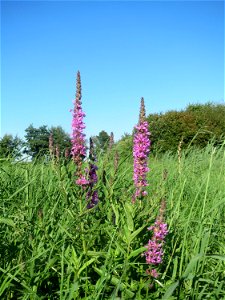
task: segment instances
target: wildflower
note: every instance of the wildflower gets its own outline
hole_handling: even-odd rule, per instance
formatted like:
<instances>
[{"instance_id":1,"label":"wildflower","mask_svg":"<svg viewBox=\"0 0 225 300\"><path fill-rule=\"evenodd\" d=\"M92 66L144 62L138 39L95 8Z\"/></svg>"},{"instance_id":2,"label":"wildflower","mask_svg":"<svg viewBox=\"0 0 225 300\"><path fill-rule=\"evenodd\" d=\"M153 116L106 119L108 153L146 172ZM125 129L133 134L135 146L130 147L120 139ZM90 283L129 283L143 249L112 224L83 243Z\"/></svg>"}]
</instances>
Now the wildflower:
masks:
<instances>
[{"instance_id":1,"label":"wildflower","mask_svg":"<svg viewBox=\"0 0 225 300\"><path fill-rule=\"evenodd\" d=\"M81 172L82 162L86 155L85 140L85 134L82 132L85 127L83 120L85 116L85 114L82 109L81 102L81 84L80 73L78 70L77 75L76 94L76 98L74 104L73 116L72 125L72 135L71 139L72 145L71 153L74 161L77 167L76 174L77 178L81 178L82 176Z\"/></svg>"},{"instance_id":2,"label":"wildflower","mask_svg":"<svg viewBox=\"0 0 225 300\"><path fill-rule=\"evenodd\" d=\"M147 166L147 161L150 150L150 141L149 139L150 133L148 129L148 123L145 118L145 111L144 98L142 98L141 101L141 105L139 117L139 121L138 125L135 126L136 131L134 135L133 155L134 159L134 171L133 178L136 189L136 191L134 196L133 198L135 202L135 199L141 196L147 196L147 192L143 188L148 185L147 183L146 176L149 169Z\"/></svg>"},{"instance_id":3,"label":"wildflower","mask_svg":"<svg viewBox=\"0 0 225 300\"><path fill-rule=\"evenodd\" d=\"M159 274L156 269L152 269L150 270L146 270L146 273L151 276L155 278L158 278L159 276Z\"/></svg>"},{"instance_id":4,"label":"wildflower","mask_svg":"<svg viewBox=\"0 0 225 300\"><path fill-rule=\"evenodd\" d=\"M109 149L111 150L114 144L114 136L113 132L111 132L109 142Z\"/></svg>"},{"instance_id":5,"label":"wildflower","mask_svg":"<svg viewBox=\"0 0 225 300\"><path fill-rule=\"evenodd\" d=\"M98 193L99 192L95 191L91 194L91 193L89 190L87 194L87 200L88 198L89 202L87 206L88 209L92 208L97 204L99 199L98 198Z\"/></svg>"},{"instance_id":6,"label":"wildflower","mask_svg":"<svg viewBox=\"0 0 225 300\"><path fill-rule=\"evenodd\" d=\"M159 214L153 226L151 226L147 229L150 231L153 231L153 235L151 239L146 246L147 250L144 254L146 258L146 263L150 265L154 265L156 266L162 263L163 255L164 255L163 246L165 242L165 238L168 233L167 225L164 221L163 217L165 209L165 202L166 201L162 200ZM158 276L156 270L152 269L151 268L151 273L152 277L157 278Z\"/></svg>"},{"instance_id":7,"label":"wildflower","mask_svg":"<svg viewBox=\"0 0 225 300\"><path fill-rule=\"evenodd\" d=\"M55 151L57 160L61 159L60 158L60 150L59 145L56 145Z\"/></svg>"},{"instance_id":8,"label":"wildflower","mask_svg":"<svg viewBox=\"0 0 225 300\"><path fill-rule=\"evenodd\" d=\"M168 234L167 225L168 224L161 223L157 220L154 225L154 226L149 227L148 230L152 230L153 231L153 235L151 240L149 240L147 246L146 245L147 250L145 253L146 259L146 263L148 264L157 265L163 262L162 261L162 260L164 253L162 248L164 241L165 236Z\"/></svg>"},{"instance_id":9,"label":"wildflower","mask_svg":"<svg viewBox=\"0 0 225 300\"><path fill-rule=\"evenodd\" d=\"M119 154L117 150L116 150L114 158L114 173L116 174L118 170L119 162Z\"/></svg>"},{"instance_id":10,"label":"wildflower","mask_svg":"<svg viewBox=\"0 0 225 300\"><path fill-rule=\"evenodd\" d=\"M152 277L157 278L159 275L156 269L152 269L151 271L151 275Z\"/></svg>"},{"instance_id":11,"label":"wildflower","mask_svg":"<svg viewBox=\"0 0 225 300\"><path fill-rule=\"evenodd\" d=\"M76 184L84 186L89 184L89 181L83 176L82 176L76 180Z\"/></svg>"},{"instance_id":12,"label":"wildflower","mask_svg":"<svg viewBox=\"0 0 225 300\"><path fill-rule=\"evenodd\" d=\"M53 143L54 145L53 134L51 131L49 138L49 148L50 156L53 156L54 154L54 147Z\"/></svg>"},{"instance_id":13,"label":"wildflower","mask_svg":"<svg viewBox=\"0 0 225 300\"><path fill-rule=\"evenodd\" d=\"M69 148L66 148L65 151L65 158L68 159L69 159L70 153L70 152Z\"/></svg>"}]
</instances>

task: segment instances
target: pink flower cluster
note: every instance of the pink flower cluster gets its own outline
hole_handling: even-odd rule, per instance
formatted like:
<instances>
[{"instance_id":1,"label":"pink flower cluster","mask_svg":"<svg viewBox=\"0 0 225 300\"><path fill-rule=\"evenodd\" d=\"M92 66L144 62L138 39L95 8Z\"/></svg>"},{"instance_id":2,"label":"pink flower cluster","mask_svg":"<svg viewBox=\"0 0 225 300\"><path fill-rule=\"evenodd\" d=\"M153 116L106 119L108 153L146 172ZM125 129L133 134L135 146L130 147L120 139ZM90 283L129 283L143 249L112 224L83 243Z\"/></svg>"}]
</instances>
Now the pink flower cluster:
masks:
<instances>
[{"instance_id":1,"label":"pink flower cluster","mask_svg":"<svg viewBox=\"0 0 225 300\"><path fill-rule=\"evenodd\" d=\"M82 176L76 180L76 184L83 186L90 184L89 183L89 181L83 176Z\"/></svg>"},{"instance_id":2,"label":"pink flower cluster","mask_svg":"<svg viewBox=\"0 0 225 300\"><path fill-rule=\"evenodd\" d=\"M83 120L85 116L85 114L82 110L81 104L77 101L75 101L75 108L73 113L72 128L72 139L71 137L72 144L72 148L71 153L75 161L86 156L85 139L85 134L82 132L85 127Z\"/></svg>"},{"instance_id":3,"label":"pink flower cluster","mask_svg":"<svg viewBox=\"0 0 225 300\"><path fill-rule=\"evenodd\" d=\"M153 235L151 239L146 246L147 250L144 254L146 258L146 264L157 265L161 263L162 263L162 259L164 254L163 250L163 246L165 237L168 233L167 225L166 223L162 223L161 218L157 218L155 224L147 229L153 231ZM156 271L157 270L152 269L152 271L151 275L156 278L158 275Z\"/></svg>"},{"instance_id":4,"label":"pink flower cluster","mask_svg":"<svg viewBox=\"0 0 225 300\"><path fill-rule=\"evenodd\" d=\"M147 183L146 176L149 169L147 166L147 160L150 150L150 141L149 139L150 133L148 129L148 122L146 121L141 121L136 127L135 125L136 132L134 136L133 156L134 158L134 172L133 177L134 183L136 188L135 197L136 198L140 196L147 196L147 191L142 188L148 185Z\"/></svg>"},{"instance_id":5,"label":"pink flower cluster","mask_svg":"<svg viewBox=\"0 0 225 300\"><path fill-rule=\"evenodd\" d=\"M76 171L76 176L78 177L77 182L77 184L83 185L84 179L82 175L82 162L86 155L85 139L85 135L83 131L85 127L83 120L85 114L82 110L81 101L81 84L80 73L78 70L77 75L77 83L76 98L74 104L73 116L72 123L72 130L71 141L72 145L71 154L75 163L77 168Z\"/></svg>"},{"instance_id":6,"label":"pink flower cluster","mask_svg":"<svg viewBox=\"0 0 225 300\"><path fill-rule=\"evenodd\" d=\"M87 207L87 208L91 208L95 206L98 202L98 191L94 189L96 182L97 184L98 178L97 173L98 167L95 165L96 159L94 151L94 145L91 137L90 140L89 159L89 168L85 168L85 175L80 174L79 178L76 180L76 184L81 185L85 191L87 188L87 192L86 197L88 202Z\"/></svg>"}]
</instances>

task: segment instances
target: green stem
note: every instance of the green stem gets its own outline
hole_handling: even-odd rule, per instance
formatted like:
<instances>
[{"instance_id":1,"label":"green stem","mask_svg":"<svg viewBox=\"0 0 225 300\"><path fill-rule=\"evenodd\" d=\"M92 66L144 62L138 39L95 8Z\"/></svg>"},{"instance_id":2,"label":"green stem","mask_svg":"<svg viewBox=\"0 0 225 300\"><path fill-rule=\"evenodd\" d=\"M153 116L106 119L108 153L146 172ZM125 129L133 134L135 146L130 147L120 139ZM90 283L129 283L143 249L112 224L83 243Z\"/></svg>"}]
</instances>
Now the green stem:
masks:
<instances>
[{"instance_id":1,"label":"green stem","mask_svg":"<svg viewBox=\"0 0 225 300\"><path fill-rule=\"evenodd\" d=\"M81 222L81 234L83 249L84 253L88 252L87 251L85 238L84 233L84 224L82 220ZM80 216L82 215L82 210L83 212L82 205L82 196L81 194L79 198L80 198L79 204Z\"/></svg>"}]
</instances>

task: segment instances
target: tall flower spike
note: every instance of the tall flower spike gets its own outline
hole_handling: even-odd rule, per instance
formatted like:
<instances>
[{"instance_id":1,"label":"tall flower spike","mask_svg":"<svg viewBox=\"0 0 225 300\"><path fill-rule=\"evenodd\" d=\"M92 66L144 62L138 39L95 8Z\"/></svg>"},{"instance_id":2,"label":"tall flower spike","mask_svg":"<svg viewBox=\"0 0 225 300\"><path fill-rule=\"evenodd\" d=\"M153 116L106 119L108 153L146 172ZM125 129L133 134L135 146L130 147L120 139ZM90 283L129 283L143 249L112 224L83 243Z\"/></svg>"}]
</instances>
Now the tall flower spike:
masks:
<instances>
[{"instance_id":1,"label":"tall flower spike","mask_svg":"<svg viewBox=\"0 0 225 300\"><path fill-rule=\"evenodd\" d=\"M64 154L66 159L69 159L70 153L70 152L69 148L66 148L65 150L65 154Z\"/></svg>"},{"instance_id":2,"label":"tall flower spike","mask_svg":"<svg viewBox=\"0 0 225 300\"><path fill-rule=\"evenodd\" d=\"M141 100L141 104L139 116L139 125L142 121L143 123L146 119L146 113L145 108L144 99L142 96Z\"/></svg>"},{"instance_id":3,"label":"tall flower spike","mask_svg":"<svg viewBox=\"0 0 225 300\"><path fill-rule=\"evenodd\" d=\"M81 106L81 96L82 98L81 90L82 92L81 85L81 80L80 73L78 70L77 74L76 89L76 102L80 104Z\"/></svg>"},{"instance_id":4,"label":"tall flower spike","mask_svg":"<svg viewBox=\"0 0 225 300\"><path fill-rule=\"evenodd\" d=\"M148 230L152 231L153 235L151 239L146 246L147 250L144 254L146 258L146 263L152 266L156 266L162 263L163 255L164 255L163 246L165 242L165 238L168 233L167 225L164 220L164 216L166 205L166 203L164 199L162 199L159 214L153 226L149 227ZM151 276L157 278L158 274L156 270L152 268L151 267L151 271L149 273Z\"/></svg>"},{"instance_id":5,"label":"tall flower spike","mask_svg":"<svg viewBox=\"0 0 225 300\"><path fill-rule=\"evenodd\" d=\"M59 161L60 157L60 148L58 144L57 143L55 150L57 160Z\"/></svg>"},{"instance_id":6,"label":"tall flower spike","mask_svg":"<svg viewBox=\"0 0 225 300\"><path fill-rule=\"evenodd\" d=\"M51 131L49 138L49 148L50 156L53 156L54 154L54 145L53 134Z\"/></svg>"},{"instance_id":7,"label":"tall flower spike","mask_svg":"<svg viewBox=\"0 0 225 300\"><path fill-rule=\"evenodd\" d=\"M72 135L71 139L72 145L71 153L75 164L76 164L77 169L76 170L76 175L78 178L76 182L78 183L76 184L84 184L83 178L81 173L82 163L82 162L86 155L85 139L85 135L83 131L85 127L83 120L85 116L85 114L82 109L81 96L81 84L80 73L78 70L77 74L76 91L76 98L74 102L73 118L72 123Z\"/></svg>"},{"instance_id":8,"label":"tall flower spike","mask_svg":"<svg viewBox=\"0 0 225 300\"><path fill-rule=\"evenodd\" d=\"M144 196L148 195L147 194L147 190L146 192L145 188L148 184L146 179L147 173L149 170L147 166L148 154L149 156L150 148L150 141L149 139L150 133L148 129L148 123L145 118L145 111L144 98L141 98L141 104L139 118L139 123L135 127L134 142L133 146L134 170L133 178L136 189L135 195L133 197L133 202L135 202L136 198Z\"/></svg>"},{"instance_id":9,"label":"tall flower spike","mask_svg":"<svg viewBox=\"0 0 225 300\"><path fill-rule=\"evenodd\" d=\"M114 144L114 136L113 132L111 132L109 142L109 149L111 150Z\"/></svg>"}]
</instances>

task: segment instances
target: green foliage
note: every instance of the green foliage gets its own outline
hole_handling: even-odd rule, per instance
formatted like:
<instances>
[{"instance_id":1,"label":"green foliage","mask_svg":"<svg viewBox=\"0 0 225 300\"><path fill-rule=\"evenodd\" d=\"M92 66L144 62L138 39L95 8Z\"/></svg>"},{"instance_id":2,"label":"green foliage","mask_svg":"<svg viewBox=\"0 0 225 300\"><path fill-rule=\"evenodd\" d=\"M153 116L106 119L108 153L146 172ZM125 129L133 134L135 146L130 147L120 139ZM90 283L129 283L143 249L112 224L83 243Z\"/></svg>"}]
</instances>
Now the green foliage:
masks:
<instances>
[{"instance_id":1,"label":"green foliage","mask_svg":"<svg viewBox=\"0 0 225 300\"><path fill-rule=\"evenodd\" d=\"M151 155L149 163L150 171L148 181L148 196L143 202L132 204L131 200L134 190L132 178L132 164L128 157L120 157L118 164L113 163L114 150L98 161L98 173L99 181L97 187L100 200L97 206L88 211L85 192L82 188L74 184L74 166L72 162L65 162L42 164L38 160L28 163L0 161L0 217L0 299L59 299L63 300L78 299L223 299L225 295L224 271L225 267L224 227L225 209L225 145L217 147L210 144L204 149L193 149L182 150L180 160L174 155L167 153L159 157ZM159 270L161 276L156 279L150 278L146 271L148 267L142 254L151 235L147 228L152 225L158 213L160 200L163 198L167 201L166 221L169 225L169 235L167 236L164 261Z\"/></svg>"},{"instance_id":2,"label":"green foliage","mask_svg":"<svg viewBox=\"0 0 225 300\"><path fill-rule=\"evenodd\" d=\"M69 135L63 130L61 126L53 127L49 128L45 125L39 126L41 127L36 128L32 125L31 125L25 130L26 134L25 136L26 142L26 147L24 153L30 155L33 159L37 157L42 157L49 154L49 137L51 132L53 134L53 138L54 148L58 146L62 154L64 152L66 148L71 148L71 144Z\"/></svg>"},{"instance_id":3,"label":"green foliage","mask_svg":"<svg viewBox=\"0 0 225 300\"><path fill-rule=\"evenodd\" d=\"M9 134L5 134L0 140L0 158L5 158L10 157L16 159L16 158L20 158L22 155L21 151L23 146L23 141L19 138L17 136L15 137Z\"/></svg>"},{"instance_id":4,"label":"green foliage","mask_svg":"<svg viewBox=\"0 0 225 300\"><path fill-rule=\"evenodd\" d=\"M127 159L131 162L133 159L133 136L127 133L125 133L121 138L115 145L115 150L117 150L119 155L121 159Z\"/></svg>"},{"instance_id":5,"label":"green foliage","mask_svg":"<svg viewBox=\"0 0 225 300\"><path fill-rule=\"evenodd\" d=\"M151 133L152 149L154 151L171 151L176 152L179 143L182 139L182 147L186 148L190 145L202 148L206 146L209 141L213 138L215 143L219 144L224 140L225 128L225 105L208 103L209 104L197 104L189 105L184 111L169 111L163 114L151 114L147 117L149 124Z\"/></svg>"},{"instance_id":6,"label":"green foliage","mask_svg":"<svg viewBox=\"0 0 225 300\"><path fill-rule=\"evenodd\" d=\"M25 129L26 135L25 134L26 144L26 148L24 152L25 153L29 155L33 158L37 157L38 155L43 156L48 153L49 141L49 137L50 133L46 125L40 126L39 128L35 128L32 124L27 128Z\"/></svg>"},{"instance_id":7,"label":"green foliage","mask_svg":"<svg viewBox=\"0 0 225 300\"><path fill-rule=\"evenodd\" d=\"M69 134L66 133L61 126L53 127L53 125L50 129L51 134L52 132L53 138L54 146L58 145L61 153L61 155L63 155L65 151L65 149L71 149L71 140Z\"/></svg>"},{"instance_id":8,"label":"green foliage","mask_svg":"<svg viewBox=\"0 0 225 300\"><path fill-rule=\"evenodd\" d=\"M93 141L95 145L97 153L98 152L105 152L109 145L109 143L110 137L106 131L102 130L99 134L99 135L93 137Z\"/></svg>"}]
</instances>

